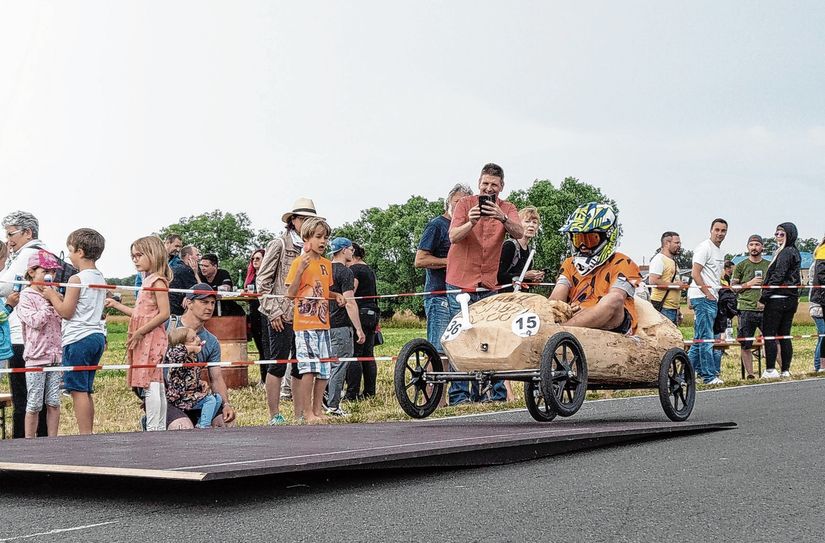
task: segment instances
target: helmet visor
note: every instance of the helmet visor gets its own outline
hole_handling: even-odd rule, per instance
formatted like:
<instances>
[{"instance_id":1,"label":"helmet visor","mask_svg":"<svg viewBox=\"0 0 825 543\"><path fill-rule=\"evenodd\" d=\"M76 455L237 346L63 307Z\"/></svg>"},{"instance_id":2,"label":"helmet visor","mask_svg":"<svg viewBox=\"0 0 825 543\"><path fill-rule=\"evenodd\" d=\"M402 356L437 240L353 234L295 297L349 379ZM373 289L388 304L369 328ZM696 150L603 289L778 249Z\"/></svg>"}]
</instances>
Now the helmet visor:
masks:
<instances>
[{"instance_id":1,"label":"helmet visor","mask_svg":"<svg viewBox=\"0 0 825 543\"><path fill-rule=\"evenodd\" d=\"M580 249L594 250L598 247L602 240L602 234L598 232L587 232L585 233L572 233L571 238L572 244L575 248Z\"/></svg>"}]
</instances>

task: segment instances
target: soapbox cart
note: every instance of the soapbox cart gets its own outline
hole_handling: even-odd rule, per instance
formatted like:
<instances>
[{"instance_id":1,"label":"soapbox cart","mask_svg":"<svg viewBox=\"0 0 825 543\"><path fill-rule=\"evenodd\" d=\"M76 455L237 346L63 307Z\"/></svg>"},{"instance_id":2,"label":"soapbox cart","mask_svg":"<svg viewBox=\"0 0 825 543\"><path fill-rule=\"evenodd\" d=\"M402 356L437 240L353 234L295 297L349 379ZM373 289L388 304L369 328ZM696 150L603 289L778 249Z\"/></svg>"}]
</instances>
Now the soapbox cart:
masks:
<instances>
[{"instance_id":1,"label":"soapbox cart","mask_svg":"<svg viewBox=\"0 0 825 543\"><path fill-rule=\"evenodd\" d=\"M558 415L565 417L575 414L583 404L587 390L657 388L664 413L673 421L684 421L690 416L695 400L695 375L678 329L643 299L635 298L638 326L634 336L586 328L563 326L573 313L566 303L549 300L541 295L517 292L494 295L467 306L466 301L462 302L462 312L453 318L441 338L452 371L445 371L445 363L433 345L424 339L415 339L404 345L397 358L394 376L395 395L403 411L413 418L427 418L438 406L445 386L452 381L476 382L483 395L495 380L523 381L527 410L537 422L550 422Z\"/></svg>"}]
</instances>

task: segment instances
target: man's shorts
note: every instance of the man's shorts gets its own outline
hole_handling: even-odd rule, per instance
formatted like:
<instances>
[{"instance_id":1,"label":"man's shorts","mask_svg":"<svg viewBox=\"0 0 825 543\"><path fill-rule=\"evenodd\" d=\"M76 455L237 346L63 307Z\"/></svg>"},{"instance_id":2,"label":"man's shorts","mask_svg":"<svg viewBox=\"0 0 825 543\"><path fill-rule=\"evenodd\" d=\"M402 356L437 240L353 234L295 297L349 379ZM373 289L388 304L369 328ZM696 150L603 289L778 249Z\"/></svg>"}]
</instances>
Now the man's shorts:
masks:
<instances>
[{"instance_id":1,"label":"man's shorts","mask_svg":"<svg viewBox=\"0 0 825 543\"><path fill-rule=\"evenodd\" d=\"M51 407L60 407L60 395L61 373L57 372L30 372L25 374L27 390L26 412L33 413L37 413L41 411L44 403ZM57 363L42 366L44 367L57 366Z\"/></svg>"},{"instance_id":2,"label":"man's shorts","mask_svg":"<svg viewBox=\"0 0 825 543\"><path fill-rule=\"evenodd\" d=\"M78 341L64 346L62 366L98 366L105 347L105 335L96 333L85 337ZM94 393L93 384L96 371L82 370L84 371L70 371L64 372L64 389L68 392L79 392Z\"/></svg>"},{"instance_id":3,"label":"man's shorts","mask_svg":"<svg viewBox=\"0 0 825 543\"><path fill-rule=\"evenodd\" d=\"M753 337L757 328L762 332L762 321L763 311L742 310L739 315L737 335L739 337ZM741 343L741 349L748 349L752 348L753 342L752 340L743 340Z\"/></svg>"},{"instance_id":4,"label":"man's shorts","mask_svg":"<svg viewBox=\"0 0 825 543\"><path fill-rule=\"evenodd\" d=\"M170 402L167 401L167 427L173 422L179 419L187 418L192 422L193 426L197 424L200 418L201 413L201 409L183 410L175 406ZM216 415L213 421L222 414L224 402L221 398L221 402L216 412Z\"/></svg>"},{"instance_id":5,"label":"man's shorts","mask_svg":"<svg viewBox=\"0 0 825 543\"><path fill-rule=\"evenodd\" d=\"M330 362L321 362L319 359L329 358L331 350L329 330L305 330L295 332L296 354L298 372L301 376L308 373L317 374L317 378L322 379L329 379L331 370L331 366Z\"/></svg>"},{"instance_id":6,"label":"man's shorts","mask_svg":"<svg viewBox=\"0 0 825 543\"><path fill-rule=\"evenodd\" d=\"M626 308L624 310L624 318L621 324L617 327L612 330L608 330L611 332L618 333L624 335L628 334L632 328L632 318L630 314Z\"/></svg>"}]
</instances>

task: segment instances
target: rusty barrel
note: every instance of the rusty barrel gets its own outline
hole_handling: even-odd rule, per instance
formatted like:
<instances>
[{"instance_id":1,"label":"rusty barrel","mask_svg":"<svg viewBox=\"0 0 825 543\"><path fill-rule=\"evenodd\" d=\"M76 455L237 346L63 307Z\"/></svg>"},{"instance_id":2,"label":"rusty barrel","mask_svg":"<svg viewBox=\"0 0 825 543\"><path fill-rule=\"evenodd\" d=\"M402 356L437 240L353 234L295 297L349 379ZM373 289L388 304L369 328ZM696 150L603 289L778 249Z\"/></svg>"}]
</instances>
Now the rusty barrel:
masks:
<instances>
[{"instance_id":1,"label":"rusty barrel","mask_svg":"<svg viewBox=\"0 0 825 543\"><path fill-rule=\"evenodd\" d=\"M221 348L221 361L228 361L235 362L248 360L246 325L246 318L242 316L215 316L206 321L205 328L218 338ZM228 388L235 389L249 386L248 379L248 367L244 366L236 368L221 368L223 378Z\"/></svg>"}]
</instances>

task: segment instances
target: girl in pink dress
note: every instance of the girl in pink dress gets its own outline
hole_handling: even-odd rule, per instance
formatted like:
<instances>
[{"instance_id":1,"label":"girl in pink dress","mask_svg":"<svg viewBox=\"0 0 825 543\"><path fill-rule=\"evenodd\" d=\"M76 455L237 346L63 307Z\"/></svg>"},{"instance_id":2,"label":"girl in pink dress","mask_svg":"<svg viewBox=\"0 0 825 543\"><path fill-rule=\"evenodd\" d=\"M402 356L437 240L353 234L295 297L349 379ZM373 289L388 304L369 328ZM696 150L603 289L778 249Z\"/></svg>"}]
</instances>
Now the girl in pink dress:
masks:
<instances>
[{"instance_id":1,"label":"girl in pink dress","mask_svg":"<svg viewBox=\"0 0 825 543\"><path fill-rule=\"evenodd\" d=\"M139 366L128 369L127 378L128 386L144 389L146 416L146 431L166 430L166 398L163 371L155 366L163 360L168 344L165 324L170 315L168 292L144 290L148 288L167 288L172 278L172 271L168 264L168 257L163 242L157 236L148 236L136 240L131 246L131 257L138 273L146 274L134 308L129 307L112 299L107 299L106 306L111 307L131 316L127 332L127 359L130 366Z\"/></svg>"}]
</instances>

